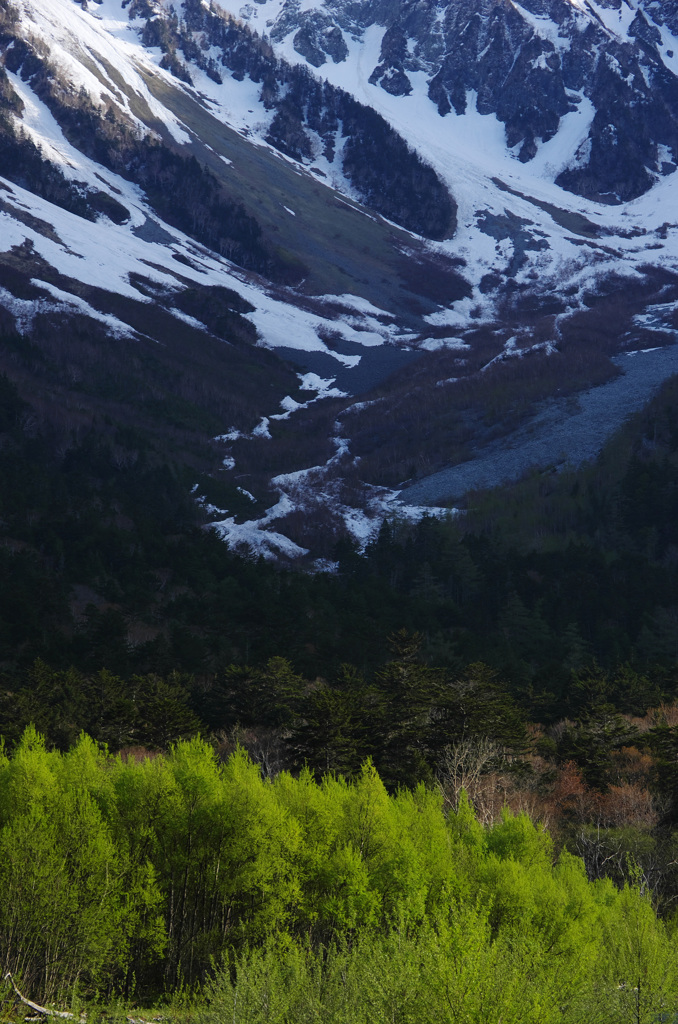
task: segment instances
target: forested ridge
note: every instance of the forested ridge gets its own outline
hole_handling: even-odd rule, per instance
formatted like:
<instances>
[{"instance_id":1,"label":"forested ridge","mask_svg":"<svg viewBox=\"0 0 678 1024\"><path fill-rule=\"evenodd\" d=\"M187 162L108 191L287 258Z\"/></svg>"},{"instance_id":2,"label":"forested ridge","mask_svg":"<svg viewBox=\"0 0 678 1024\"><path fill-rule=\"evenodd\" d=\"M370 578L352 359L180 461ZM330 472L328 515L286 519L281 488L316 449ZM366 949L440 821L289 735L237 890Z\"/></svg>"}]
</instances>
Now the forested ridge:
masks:
<instances>
[{"instance_id":1,"label":"forested ridge","mask_svg":"<svg viewBox=\"0 0 678 1024\"><path fill-rule=\"evenodd\" d=\"M0 147L9 179L71 212L92 220L103 213L119 224L129 219L129 211L109 194L68 179L48 161L15 119L24 106L10 84L4 68L21 76L52 113L70 143L93 160L141 187L151 208L170 226L176 227L237 264L281 283L296 284L305 276L304 256L286 253L265 235L256 217L232 197L205 164L150 133L140 136L130 119L110 102L104 108L64 79L37 42L22 36L19 12L6 0L0 6ZM142 37L146 45L164 50L162 66L189 83L190 74L177 55L177 47L220 82L214 59L207 61L194 37L199 33L222 50L222 69L227 64L238 81L246 75L260 85L265 108L276 110L266 141L300 162L311 158L315 149L323 149L331 163L337 145L343 145L342 170L361 198L378 213L430 238L443 238L455 232L457 207L438 177L379 114L328 83L321 83L302 68L292 68L273 57L270 47L221 12L207 10L200 4L187 5L185 26L173 13L165 20L142 1L129 12L148 18Z\"/></svg>"},{"instance_id":2,"label":"forested ridge","mask_svg":"<svg viewBox=\"0 0 678 1024\"><path fill-rule=\"evenodd\" d=\"M0 47L4 67L0 68L0 152L5 159L9 179L75 214L94 220L101 212L120 224L129 219L129 210L110 195L64 177L60 170L47 159L11 116L20 112L23 104L10 85L5 68L23 77L51 112L70 142L93 160L141 186L150 206L167 222L240 265L285 281L291 270L263 238L261 226L244 208L226 195L214 175L192 156L185 156L150 134L140 136L126 117L110 104L105 110L94 104L84 90L77 91L70 83L64 82L40 48L22 37L18 12L4 0L0 5Z\"/></svg>"},{"instance_id":3,"label":"forested ridge","mask_svg":"<svg viewBox=\"0 0 678 1024\"><path fill-rule=\"evenodd\" d=\"M146 45L160 47L164 54L162 65L181 80L190 81L190 64L199 66L217 83L230 74L237 82L247 77L261 86L260 98L266 109L276 111L265 140L282 152L303 163L322 153L332 164L337 150L341 150L341 170L363 201L374 210L410 230L434 239L451 236L456 228L456 204L437 174L375 110L355 100L349 93L313 76L305 66L291 65L276 58L270 44L244 24L226 15L217 5L183 0L180 17L174 12L164 18L144 0L133 0L129 14L147 18L142 37ZM219 60L202 52L209 44L219 52ZM178 58L180 50L189 63L188 67Z\"/></svg>"}]
</instances>

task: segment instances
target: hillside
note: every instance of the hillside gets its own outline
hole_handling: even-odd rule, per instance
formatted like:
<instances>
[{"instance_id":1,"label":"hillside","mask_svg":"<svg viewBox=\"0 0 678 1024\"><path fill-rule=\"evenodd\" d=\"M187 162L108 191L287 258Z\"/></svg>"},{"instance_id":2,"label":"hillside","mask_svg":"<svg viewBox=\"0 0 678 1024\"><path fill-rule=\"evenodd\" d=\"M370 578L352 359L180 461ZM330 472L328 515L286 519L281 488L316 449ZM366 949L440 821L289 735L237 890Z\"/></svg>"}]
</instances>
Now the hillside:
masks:
<instances>
[{"instance_id":1,"label":"hillside","mask_svg":"<svg viewBox=\"0 0 678 1024\"><path fill-rule=\"evenodd\" d=\"M670 218L675 163L673 15L670 8L627 2L579 5L566 0L544 4L340 3L310 7L278 0L236 7L113 1L2 2L2 303L7 337L19 333L40 350L49 372L4 349L3 367L27 401L38 397L45 428L67 435L101 415L126 420L126 394L150 415L156 399L187 425L203 451L199 466L232 493L250 492L258 503L249 516L235 497L214 506L223 538L280 556L323 552L313 539L320 506L333 536L372 537L402 486L475 456L531 421L538 432L543 401L573 394L618 375L617 353L670 344L674 328L676 229ZM56 371L60 379L58 402L43 383ZM541 464L558 460L548 443ZM191 381L176 369L191 364ZM453 488L436 501L460 497Z\"/></svg>"},{"instance_id":2,"label":"hillside","mask_svg":"<svg viewBox=\"0 0 678 1024\"><path fill-rule=\"evenodd\" d=\"M94 1023L387 1024L655 1023L677 1020L676 941L678 782L678 216L678 0L57 0L0 0L0 946L2 1019L23 1021L26 995Z\"/></svg>"}]
</instances>

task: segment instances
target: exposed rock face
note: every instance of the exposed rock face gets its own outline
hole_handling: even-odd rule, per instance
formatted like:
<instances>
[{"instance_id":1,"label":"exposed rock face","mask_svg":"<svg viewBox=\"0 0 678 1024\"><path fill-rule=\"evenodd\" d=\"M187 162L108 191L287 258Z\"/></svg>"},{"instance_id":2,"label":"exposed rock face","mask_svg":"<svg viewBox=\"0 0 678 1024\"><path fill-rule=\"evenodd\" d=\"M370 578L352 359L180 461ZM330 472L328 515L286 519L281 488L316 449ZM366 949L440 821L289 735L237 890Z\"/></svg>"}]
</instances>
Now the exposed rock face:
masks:
<instances>
[{"instance_id":1,"label":"exposed rock face","mask_svg":"<svg viewBox=\"0 0 678 1024\"><path fill-rule=\"evenodd\" d=\"M674 34L678 34L678 0L655 0L655 2L647 5L652 18L658 25L666 25L669 30Z\"/></svg>"},{"instance_id":2,"label":"exposed rock face","mask_svg":"<svg viewBox=\"0 0 678 1024\"><path fill-rule=\"evenodd\" d=\"M315 67L319 67L326 62L329 55L336 64L346 59L348 51L342 32L328 17L320 12L312 11L294 36L294 47L296 51L305 57L307 61Z\"/></svg>"},{"instance_id":3,"label":"exposed rock face","mask_svg":"<svg viewBox=\"0 0 678 1024\"><path fill-rule=\"evenodd\" d=\"M382 42L379 65L375 68L369 80L373 84L378 83L388 92L393 95L408 95L412 90L412 86L404 70L404 66L408 56L408 40L403 30L398 26L393 26L386 30Z\"/></svg>"},{"instance_id":4,"label":"exposed rock face","mask_svg":"<svg viewBox=\"0 0 678 1024\"><path fill-rule=\"evenodd\" d=\"M411 72L424 71L428 78L428 94L442 117L464 113L471 101L483 115L493 113L505 125L507 145L523 163L532 160L542 143L554 137L566 115L577 112L589 120L588 135L557 180L566 189L603 202L618 203L643 194L659 176L674 172L678 163L678 77L678 37L678 0L592 0L583 4L572 0L383 0L328 0L309 11L303 11L298 0L287 0L271 31L271 39L280 41L293 32L294 46L316 68L328 59L340 62L349 54L346 40L357 39L373 24L385 28L379 59L368 80L393 95L406 96L412 91Z\"/></svg>"}]
</instances>

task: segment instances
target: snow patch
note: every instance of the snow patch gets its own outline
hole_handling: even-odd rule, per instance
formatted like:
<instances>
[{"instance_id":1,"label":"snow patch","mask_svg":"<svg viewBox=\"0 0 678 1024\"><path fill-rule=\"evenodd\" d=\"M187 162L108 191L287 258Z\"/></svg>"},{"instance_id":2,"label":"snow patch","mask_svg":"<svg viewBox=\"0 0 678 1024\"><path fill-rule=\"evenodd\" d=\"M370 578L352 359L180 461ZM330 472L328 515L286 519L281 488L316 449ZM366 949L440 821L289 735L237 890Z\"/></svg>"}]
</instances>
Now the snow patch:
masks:
<instances>
[{"instance_id":1,"label":"snow patch","mask_svg":"<svg viewBox=\"0 0 678 1024\"><path fill-rule=\"evenodd\" d=\"M235 523L235 518L231 517L210 525L232 550L240 551L244 549L255 555L261 556L268 560L278 560L282 557L289 559L298 559L308 555L309 550L298 545L282 534L266 528L267 520L263 519L240 524Z\"/></svg>"},{"instance_id":2,"label":"snow patch","mask_svg":"<svg viewBox=\"0 0 678 1024\"><path fill-rule=\"evenodd\" d=\"M261 422L253 429L251 436L256 437L270 439L272 438L269 428L269 424L270 420L269 417L262 417Z\"/></svg>"},{"instance_id":3,"label":"snow patch","mask_svg":"<svg viewBox=\"0 0 678 1024\"><path fill-rule=\"evenodd\" d=\"M551 19L545 16L539 16L529 11L514 0L512 0L512 5L519 13L528 25L532 28L536 35L552 43L556 50L566 51L570 49L570 41L559 34L559 26Z\"/></svg>"}]
</instances>

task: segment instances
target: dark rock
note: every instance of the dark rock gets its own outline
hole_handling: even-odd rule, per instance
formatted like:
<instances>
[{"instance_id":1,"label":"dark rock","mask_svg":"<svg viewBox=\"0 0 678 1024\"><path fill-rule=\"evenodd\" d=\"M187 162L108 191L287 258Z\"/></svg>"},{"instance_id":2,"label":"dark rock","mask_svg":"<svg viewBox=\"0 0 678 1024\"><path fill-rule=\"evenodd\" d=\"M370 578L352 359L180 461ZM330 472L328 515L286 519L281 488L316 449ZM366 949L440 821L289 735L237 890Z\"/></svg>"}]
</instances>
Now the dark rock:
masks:
<instances>
[{"instance_id":1,"label":"dark rock","mask_svg":"<svg viewBox=\"0 0 678 1024\"><path fill-rule=\"evenodd\" d=\"M370 78L370 82L378 82L383 89L390 94L398 96L409 95L412 90L411 82L402 69L394 68L390 68L376 77L377 68Z\"/></svg>"},{"instance_id":2,"label":"dark rock","mask_svg":"<svg viewBox=\"0 0 678 1024\"><path fill-rule=\"evenodd\" d=\"M332 21L319 12L313 11L305 18L302 26L294 36L293 44L296 51L306 58L313 66L318 67L325 63L328 55L336 63L344 61L349 53L341 31Z\"/></svg>"},{"instance_id":3,"label":"dark rock","mask_svg":"<svg viewBox=\"0 0 678 1024\"><path fill-rule=\"evenodd\" d=\"M326 61L326 55L324 51L318 44L316 35L309 26L305 25L304 27L298 30L294 37L293 41L294 49L302 56L313 66L317 68L321 67Z\"/></svg>"},{"instance_id":4,"label":"dark rock","mask_svg":"<svg viewBox=\"0 0 678 1024\"><path fill-rule=\"evenodd\" d=\"M392 26L385 32L382 42L379 63L370 76L369 81L373 84L380 84L383 89L393 95L409 95L412 90L411 83L404 70L404 63L408 56L407 38L400 26Z\"/></svg>"},{"instance_id":5,"label":"dark rock","mask_svg":"<svg viewBox=\"0 0 678 1024\"><path fill-rule=\"evenodd\" d=\"M646 18L641 10L638 10L634 19L629 28L629 35L645 42L653 48L661 44L662 37L660 32L655 25L651 25Z\"/></svg>"},{"instance_id":6,"label":"dark rock","mask_svg":"<svg viewBox=\"0 0 678 1024\"><path fill-rule=\"evenodd\" d=\"M322 40L325 51L332 59L334 63L339 63L344 61L348 55L348 49L341 31L338 27L333 26L326 29L323 33Z\"/></svg>"}]
</instances>

